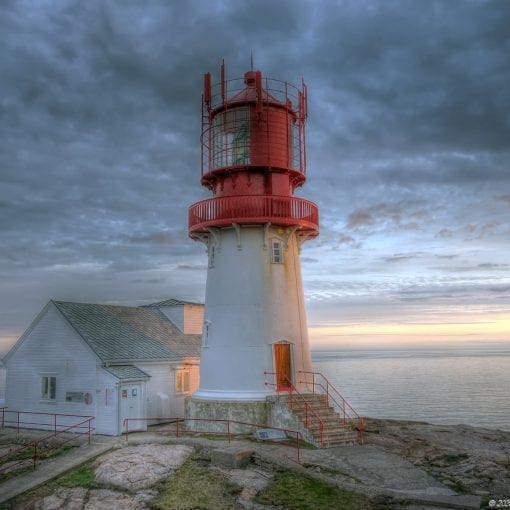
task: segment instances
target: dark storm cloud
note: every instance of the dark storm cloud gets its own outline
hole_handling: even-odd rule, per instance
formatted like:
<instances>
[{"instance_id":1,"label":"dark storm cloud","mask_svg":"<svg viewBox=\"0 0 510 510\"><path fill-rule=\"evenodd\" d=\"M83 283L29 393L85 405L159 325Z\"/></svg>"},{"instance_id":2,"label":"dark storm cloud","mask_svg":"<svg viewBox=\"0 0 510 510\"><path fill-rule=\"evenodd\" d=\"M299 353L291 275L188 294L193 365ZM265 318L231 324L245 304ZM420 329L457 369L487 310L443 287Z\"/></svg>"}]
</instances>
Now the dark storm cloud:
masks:
<instances>
[{"instance_id":1,"label":"dark storm cloud","mask_svg":"<svg viewBox=\"0 0 510 510\"><path fill-rule=\"evenodd\" d=\"M445 251L455 257L456 243L468 242L476 257L476 241L491 242L509 235L510 73L508 64L510 3L503 1L478 2L442 1L250 1L174 2L66 1L55 3L20 0L0 4L0 276L3 282L0 298L16 311L25 303L24 296L33 288L30 313L55 294L101 301L143 300L148 296L166 299L160 283L168 283L168 293L199 299L203 296L204 247L186 236L186 206L209 195L200 188L200 101L202 73L210 70L217 81L219 62L225 57L229 76L239 76L248 68L251 49L256 63L267 75L298 82L303 75L309 86L308 181L302 195L317 201L321 208L322 235L314 244L324 251L306 257L319 269L332 254L345 251L352 260L367 244L372 251L366 266L356 259L358 273L405 250L398 247L379 248L380 236L398 233L398 242L424 244L411 248L425 251L436 242L449 243ZM489 258L466 263L470 265L503 263ZM358 284L383 290L385 282ZM113 290L96 282L112 281ZM325 283L324 292L337 292Z\"/></svg>"}]
</instances>

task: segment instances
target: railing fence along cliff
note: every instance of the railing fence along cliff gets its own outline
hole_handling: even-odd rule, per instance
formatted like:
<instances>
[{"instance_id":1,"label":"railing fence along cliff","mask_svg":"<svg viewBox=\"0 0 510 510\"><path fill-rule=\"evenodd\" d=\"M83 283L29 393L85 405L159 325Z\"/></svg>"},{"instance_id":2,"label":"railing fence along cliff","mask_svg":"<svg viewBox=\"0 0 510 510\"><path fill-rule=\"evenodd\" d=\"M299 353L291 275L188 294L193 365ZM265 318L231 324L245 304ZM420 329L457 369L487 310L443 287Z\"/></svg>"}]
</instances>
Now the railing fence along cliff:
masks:
<instances>
[{"instance_id":1,"label":"railing fence along cliff","mask_svg":"<svg viewBox=\"0 0 510 510\"><path fill-rule=\"evenodd\" d=\"M314 408L307 403L304 399L305 396L299 392L289 379L285 377L287 384L285 388L280 388L277 383L265 382L265 385L267 385L275 387L277 394L285 393L289 395L289 403L299 405L304 404L304 417L305 421L304 424L307 429L313 426L317 426L319 433L319 441L321 449L324 445L323 437L324 429L324 423ZM276 381L276 372L264 372L265 377L269 375L274 377ZM303 398L302 400L299 400L294 396L297 395Z\"/></svg>"},{"instance_id":2,"label":"railing fence along cliff","mask_svg":"<svg viewBox=\"0 0 510 510\"><path fill-rule=\"evenodd\" d=\"M88 439L86 443L90 444L91 433L93 432L92 421L96 418L92 416L52 413L10 410L7 408L0 408L1 413L0 424L1 428L15 428L17 432L17 439L19 439L20 429L25 428L32 430L38 430L42 427L47 427L44 429L53 431L18 448L11 449L0 456L0 473L13 470L16 466L24 464L28 459L32 459L32 465L34 470L43 450L45 454L52 450L55 450L84 436ZM36 418L43 418L43 421L32 421ZM48 443L55 438L59 438L59 440ZM14 458L11 463L8 458ZM44 448L40 446L44 442Z\"/></svg>"},{"instance_id":3,"label":"railing fence along cliff","mask_svg":"<svg viewBox=\"0 0 510 510\"><path fill-rule=\"evenodd\" d=\"M340 414L340 420L344 425L351 424L356 428L358 435L358 442L363 445L364 437L364 423L363 419L322 373L305 371L297 372L304 375L304 380L298 382L304 384L311 385L313 389L313 393L320 393L326 395L327 401L329 406L334 408Z\"/></svg>"},{"instance_id":4,"label":"railing fence along cliff","mask_svg":"<svg viewBox=\"0 0 510 510\"><path fill-rule=\"evenodd\" d=\"M295 443L297 462L301 463L300 443L305 443L301 433L295 430L275 427L259 424L228 419L194 418L170 417L149 417L145 418L126 418L123 423L126 442L128 442L129 426L129 422L145 422L146 424L150 421L157 421L157 424L152 424L152 427L159 425L175 425L175 434L177 438L181 436L183 432L190 433L196 433L186 429L182 426L187 422L198 422L223 423L225 426L225 432L214 430L196 432L198 433L206 433L222 435L226 435L230 444L232 436L237 434L232 431L231 425L239 425L252 427L255 429L268 429L280 431L295 437ZM151 432L158 432L158 429L151 428ZM130 432L140 432L140 429L135 429ZM161 430L159 432L169 432L166 430Z\"/></svg>"}]
</instances>

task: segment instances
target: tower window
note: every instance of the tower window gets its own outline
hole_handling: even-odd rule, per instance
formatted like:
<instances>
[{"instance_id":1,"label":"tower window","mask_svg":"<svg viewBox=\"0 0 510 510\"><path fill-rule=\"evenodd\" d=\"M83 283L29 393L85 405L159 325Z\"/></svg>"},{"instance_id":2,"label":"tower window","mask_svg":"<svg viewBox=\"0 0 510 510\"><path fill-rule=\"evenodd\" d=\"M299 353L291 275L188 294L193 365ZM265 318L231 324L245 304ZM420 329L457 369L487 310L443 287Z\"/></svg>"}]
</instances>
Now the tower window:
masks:
<instances>
[{"instance_id":1,"label":"tower window","mask_svg":"<svg viewBox=\"0 0 510 510\"><path fill-rule=\"evenodd\" d=\"M273 239L271 242L271 262L274 263L283 263L283 250L282 241L277 239Z\"/></svg>"},{"instance_id":2,"label":"tower window","mask_svg":"<svg viewBox=\"0 0 510 510\"><path fill-rule=\"evenodd\" d=\"M205 320L204 323L204 328L202 336L202 346L204 347L208 347L209 342L209 338L211 326L211 322L209 320Z\"/></svg>"},{"instance_id":3,"label":"tower window","mask_svg":"<svg viewBox=\"0 0 510 510\"><path fill-rule=\"evenodd\" d=\"M215 259L215 247L213 243L212 242L209 246L209 254L208 267L210 268L214 267Z\"/></svg>"}]
</instances>

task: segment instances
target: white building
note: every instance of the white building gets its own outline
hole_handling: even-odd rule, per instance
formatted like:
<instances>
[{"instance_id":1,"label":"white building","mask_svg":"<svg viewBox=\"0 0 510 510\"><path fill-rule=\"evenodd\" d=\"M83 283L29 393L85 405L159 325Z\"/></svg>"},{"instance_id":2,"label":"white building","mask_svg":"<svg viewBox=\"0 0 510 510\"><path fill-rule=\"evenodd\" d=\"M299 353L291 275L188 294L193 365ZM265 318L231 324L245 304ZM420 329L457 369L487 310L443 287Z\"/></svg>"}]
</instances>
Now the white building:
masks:
<instances>
[{"instance_id":1,"label":"white building","mask_svg":"<svg viewBox=\"0 0 510 510\"><path fill-rule=\"evenodd\" d=\"M141 307L134 307L50 301L3 359L7 371L5 404L10 410L95 416L95 433L117 435L123 431L124 418L171 417L182 417L184 413L184 399L198 388L201 333L204 305L176 300L170 300ZM129 428L145 428L146 421L129 422ZM36 421L37 415L30 415L30 421Z\"/></svg>"}]
</instances>

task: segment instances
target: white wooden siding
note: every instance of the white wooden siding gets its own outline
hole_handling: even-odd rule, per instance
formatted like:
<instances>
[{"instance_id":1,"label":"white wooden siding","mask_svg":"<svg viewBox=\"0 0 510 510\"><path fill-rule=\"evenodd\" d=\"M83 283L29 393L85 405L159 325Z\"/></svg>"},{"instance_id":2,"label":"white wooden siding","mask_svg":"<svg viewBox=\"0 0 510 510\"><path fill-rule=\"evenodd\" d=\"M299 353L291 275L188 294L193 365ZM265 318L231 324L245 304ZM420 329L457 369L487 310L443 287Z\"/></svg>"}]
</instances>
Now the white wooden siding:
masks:
<instances>
[{"instance_id":1,"label":"white wooden siding","mask_svg":"<svg viewBox=\"0 0 510 510\"><path fill-rule=\"evenodd\" d=\"M184 399L198 389L199 383L199 364L141 363L137 363L136 366L151 376L147 388L147 416L152 417L170 417L172 418L184 416ZM187 393L176 393L175 388L175 371L179 368L185 368L190 370L190 391Z\"/></svg>"},{"instance_id":2,"label":"white wooden siding","mask_svg":"<svg viewBox=\"0 0 510 510\"><path fill-rule=\"evenodd\" d=\"M202 334L204 317L204 306L195 304L185 304L184 307L184 327L183 332L186 334Z\"/></svg>"},{"instance_id":3,"label":"white wooden siding","mask_svg":"<svg viewBox=\"0 0 510 510\"><path fill-rule=\"evenodd\" d=\"M95 408L96 418L95 423L96 433L108 435L117 435L121 433L119 422L119 417L118 408L119 382L117 378L110 374L100 367L96 367L96 389Z\"/></svg>"},{"instance_id":4,"label":"white wooden siding","mask_svg":"<svg viewBox=\"0 0 510 510\"><path fill-rule=\"evenodd\" d=\"M53 304L46 311L13 353L6 361L7 374L6 383L6 406L11 409L22 411L36 411L40 412L85 415L96 415L96 368L98 359L74 330L61 315ZM42 401L41 396L41 378L43 374L56 375L56 398L54 402ZM88 405L83 402L66 402L66 392L82 392L91 394L93 401ZM31 415L31 421L36 421L36 415Z\"/></svg>"},{"instance_id":5,"label":"white wooden siding","mask_svg":"<svg viewBox=\"0 0 510 510\"><path fill-rule=\"evenodd\" d=\"M171 401L173 397L173 390L170 371L170 367L169 363L137 363L136 366L152 377L147 381L147 417L174 417L171 413Z\"/></svg>"}]
</instances>

